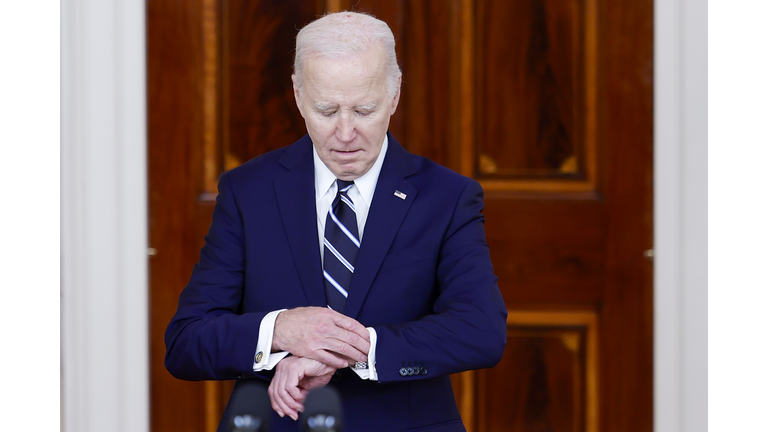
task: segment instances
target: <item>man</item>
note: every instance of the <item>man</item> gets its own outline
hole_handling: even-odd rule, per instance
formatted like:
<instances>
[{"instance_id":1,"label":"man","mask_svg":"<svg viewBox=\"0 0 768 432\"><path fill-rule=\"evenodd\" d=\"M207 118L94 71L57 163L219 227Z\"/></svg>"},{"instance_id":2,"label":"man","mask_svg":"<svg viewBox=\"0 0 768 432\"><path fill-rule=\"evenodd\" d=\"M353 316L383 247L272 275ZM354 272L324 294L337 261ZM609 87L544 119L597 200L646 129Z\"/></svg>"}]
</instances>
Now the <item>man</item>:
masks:
<instances>
[{"instance_id":1,"label":"man","mask_svg":"<svg viewBox=\"0 0 768 432\"><path fill-rule=\"evenodd\" d=\"M166 367L176 377L189 380L246 378L254 376L270 381L269 393L273 408L272 431L298 431L296 420L308 391L327 384L337 388L342 398L347 431L399 431L414 430L463 431L448 374L493 366L500 360L506 342L506 309L494 277L484 233L482 191L478 183L404 150L386 130L400 98L401 74L396 62L394 37L386 24L368 15L346 12L324 16L303 28L297 37L293 85L296 102L309 134L293 144L254 159L222 175L213 220L199 259L166 333ZM220 426L222 431L230 414L227 408Z\"/></svg>"}]
</instances>

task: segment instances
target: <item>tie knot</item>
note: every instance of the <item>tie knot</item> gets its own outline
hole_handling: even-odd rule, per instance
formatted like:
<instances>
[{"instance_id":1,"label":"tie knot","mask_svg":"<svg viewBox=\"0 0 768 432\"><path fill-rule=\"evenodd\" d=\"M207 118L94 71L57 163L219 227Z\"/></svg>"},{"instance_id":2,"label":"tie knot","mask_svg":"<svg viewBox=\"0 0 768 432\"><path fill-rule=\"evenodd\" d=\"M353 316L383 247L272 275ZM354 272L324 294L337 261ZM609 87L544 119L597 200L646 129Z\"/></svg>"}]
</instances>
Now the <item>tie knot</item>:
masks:
<instances>
[{"instance_id":1,"label":"tie knot","mask_svg":"<svg viewBox=\"0 0 768 432\"><path fill-rule=\"evenodd\" d=\"M346 192L354 183L354 181L345 181L338 179L337 178L337 183L338 191L342 192Z\"/></svg>"}]
</instances>

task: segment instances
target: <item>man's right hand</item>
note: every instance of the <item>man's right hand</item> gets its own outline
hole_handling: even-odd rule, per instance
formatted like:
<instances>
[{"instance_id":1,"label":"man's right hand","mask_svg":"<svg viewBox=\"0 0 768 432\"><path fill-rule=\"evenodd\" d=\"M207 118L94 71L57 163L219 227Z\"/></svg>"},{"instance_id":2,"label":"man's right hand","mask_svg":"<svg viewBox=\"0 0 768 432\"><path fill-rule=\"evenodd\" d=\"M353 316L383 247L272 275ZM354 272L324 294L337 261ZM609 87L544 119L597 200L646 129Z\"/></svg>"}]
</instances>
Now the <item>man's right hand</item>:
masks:
<instances>
[{"instance_id":1,"label":"man's right hand","mask_svg":"<svg viewBox=\"0 0 768 432\"><path fill-rule=\"evenodd\" d=\"M351 318L327 308L319 307L303 307L280 312L275 323L275 335L272 339L272 351L287 351L296 356L309 358L339 369L352 365L357 361L364 362L368 357L368 351L371 346L368 332L363 325Z\"/></svg>"},{"instance_id":2,"label":"man's right hand","mask_svg":"<svg viewBox=\"0 0 768 432\"><path fill-rule=\"evenodd\" d=\"M318 307L303 307L284 311L279 314L276 320L272 347L273 351L287 351L296 356L309 358L339 369L347 367L357 361L365 362L370 348L369 333L365 327L355 320L328 308Z\"/></svg>"}]
</instances>

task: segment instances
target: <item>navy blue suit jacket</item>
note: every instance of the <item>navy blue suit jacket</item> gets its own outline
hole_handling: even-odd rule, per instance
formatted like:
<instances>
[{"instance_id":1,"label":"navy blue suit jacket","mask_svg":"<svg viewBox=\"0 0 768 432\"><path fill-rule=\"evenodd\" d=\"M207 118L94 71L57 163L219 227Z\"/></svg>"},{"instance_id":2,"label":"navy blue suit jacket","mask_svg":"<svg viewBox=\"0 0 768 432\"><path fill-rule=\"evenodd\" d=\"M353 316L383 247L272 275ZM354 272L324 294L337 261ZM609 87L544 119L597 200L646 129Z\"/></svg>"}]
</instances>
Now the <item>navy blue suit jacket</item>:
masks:
<instances>
[{"instance_id":1,"label":"navy blue suit jacket","mask_svg":"<svg viewBox=\"0 0 768 432\"><path fill-rule=\"evenodd\" d=\"M484 231L482 190L479 183L421 157L409 153L389 134L389 145L373 198L344 313L377 331L376 366L379 382L362 380L347 368L330 383L340 391L348 431L397 431L426 430L463 431L448 375L465 370L493 367L500 359L506 343L506 309L493 272ZM312 140L307 135L295 143L256 158L222 175L213 220L190 281L181 294L178 309L166 331L166 367L175 377L188 380L218 380L251 377L260 322L269 311L306 306L326 307L316 219ZM296 422L274 415L272 431L299 431ZM396 190L406 194L405 200L393 194ZM419 374L402 374L410 368Z\"/></svg>"}]
</instances>

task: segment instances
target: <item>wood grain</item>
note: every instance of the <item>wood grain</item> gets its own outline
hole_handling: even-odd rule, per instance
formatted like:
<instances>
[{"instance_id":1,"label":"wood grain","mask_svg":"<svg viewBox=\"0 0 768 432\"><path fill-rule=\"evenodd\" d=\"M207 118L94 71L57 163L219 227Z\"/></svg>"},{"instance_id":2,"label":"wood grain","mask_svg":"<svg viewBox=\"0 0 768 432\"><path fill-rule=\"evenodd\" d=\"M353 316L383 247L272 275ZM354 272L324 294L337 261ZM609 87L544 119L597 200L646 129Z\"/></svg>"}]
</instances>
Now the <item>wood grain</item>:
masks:
<instances>
[{"instance_id":1,"label":"wood grain","mask_svg":"<svg viewBox=\"0 0 768 432\"><path fill-rule=\"evenodd\" d=\"M227 82L225 105L229 114L226 120L227 139L224 145L225 158L229 162L226 168L230 169L258 155L284 146L297 140L306 133L304 122L295 104L291 81L296 31L317 17L315 3L302 0L289 0L278 2L267 0L230 0L228 4L227 25L225 31L227 35L227 62L225 71Z\"/></svg>"},{"instance_id":2,"label":"wood grain","mask_svg":"<svg viewBox=\"0 0 768 432\"><path fill-rule=\"evenodd\" d=\"M180 381L170 376L163 364L165 348L162 335L175 310L179 294L189 278L190 263L196 262L195 247L200 245L202 239L190 237L190 233L194 232L195 196L202 189L202 176L196 179L190 175L192 170L201 171L202 165L195 165L203 151L202 117L204 104L200 89L202 78L203 50L201 34L203 4L198 0L189 0L182 9L172 2L157 0L147 2L148 69L148 118L149 210L150 246L157 249L157 254L150 259L150 316L151 428L155 431L204 431L206 406L203 384Z\"/></svg>"},{"instance_id":3,"label":"wood grain","mask_svg":"<svg viewBox=\"0 0 768 432\"><path fill-rule=\"evenodd\" d=\"M578 27L580 20L573 2L529 0L506 2L481 0L477 3L478 21L484 24L478 28L478 88L479 104L478 146L480 151L491 156L499 167L497 176L531 176L552 175L567 158L575 153L578 138L573 128L575 111L574 88L580 50L584 46L572 37L580 34Z\"/></svg>"}]
</instances>

